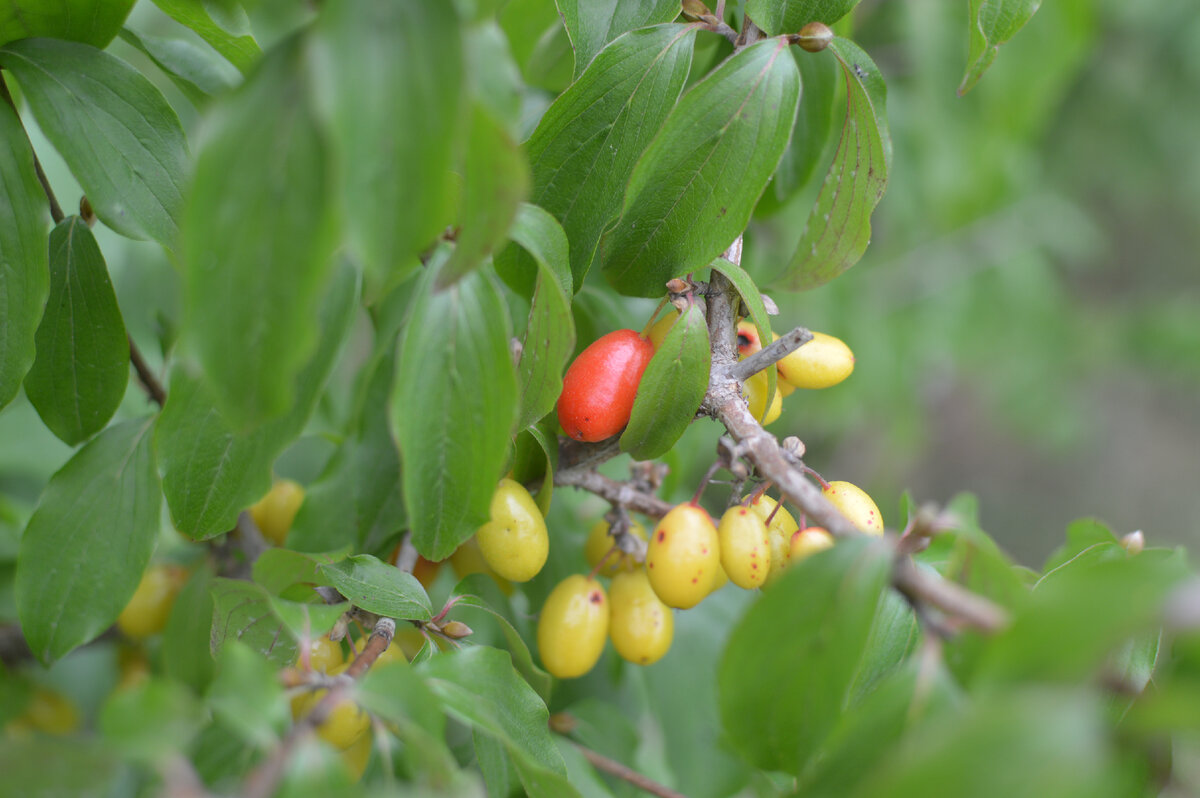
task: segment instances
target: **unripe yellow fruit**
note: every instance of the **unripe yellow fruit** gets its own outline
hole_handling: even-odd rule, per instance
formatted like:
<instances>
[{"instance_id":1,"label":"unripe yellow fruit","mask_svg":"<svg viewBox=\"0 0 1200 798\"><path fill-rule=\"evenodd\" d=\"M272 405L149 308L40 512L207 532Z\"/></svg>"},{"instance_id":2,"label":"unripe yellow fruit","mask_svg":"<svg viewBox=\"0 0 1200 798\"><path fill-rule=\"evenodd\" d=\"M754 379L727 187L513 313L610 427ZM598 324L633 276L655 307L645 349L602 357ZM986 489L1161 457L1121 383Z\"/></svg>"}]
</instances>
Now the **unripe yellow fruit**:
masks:
<instances>
[{"instance_id":1,"label":"unripe yellow fruit","mask_svg":"<svg viewBox=\"0 0 1200 798\"><path fill-rule=\"evenodd\" d=\"M762 346L757 326L753 322L743 319L737 323L736 329L737 335L737 347L739 355L739 361L761 350Z\"/></svg>"},{"instance_id":2,"label":"unripe yellow fruit","mask_svg":"<svg viewBox=\"0 0 1200 798\"><path fill-rule=\"evenodd\" d=\"M725 512L718 526L718 534L722 566L730 581L744 589L759 588L768 578L772 564L768 529L760 515L739 504L731 507Z\"/></svg>"},{"instance_id":3,"label":"unripe yellow fruit","mask_svg":"<svg viewBox=\"0 0 1200 798\"><path fill-rule=\"evenodd\" d=\"M369 731L359 737L357 741L341 752L341 759L349 771L353 782L361 781L369 762L373 746L373 734Z\"/></svg>"},{"instance_id":4,"label":"unripe yellow fruit","mask_svg":"<svg viewBox=\"0 0 1200 798\"><path fill-rule=\"evenodd\" d=\"M584 550L585 557L589 565L594 568L613 547L614 539L609 534L609 523L602 519L594 524L585 543ZM640 564L631 556L623 552L618 552L609 556L604 565L598 572L603 575L611 577L619 571L626 571L636 569ZM639 521L630 521L630 532L641 540L646 541L645 527Z\"/></svg>"},{"instance_id":5,"label":"unripe yellow fruit","mask_svg":"<svg viewBox=\"0 0 1200 798\"><path fill-rule=\"evenodd\" d=\"M823 490L823 494L836 508L862 531L872 535L883 535L884 523L878 507L867 493L853 484L845 481L835 481L829 483Z\"/></svg>"},{"instance_id":6,"label":"unripe yellow fruit","mask_svg":"<svg viewBox=\"0 0 1200 798\"><path fill-rule=\"evenodd\" d=\"M584 675L593 668L602 654L609 627L610 613L609 601L602 586L597 580L577 574L568 577L558 584L547 598L538 620L537 639L540 657L547 672L559 678L573 678Z\"/></svg>"},{"instance_id":7,"label":"unripe yellow fruit","mask_svg":"<svg viewBox=\"0 0 1200 798\"><path fill-rule=\"evenodd\" d=\"M785 381L798 388L816 389L834 386L847 378L854 369L855 359L852 351L841 339L819 332L813 332L813 338L776 363L778 372Z\"/></svg>"},{"instance_id":8,"label":"unripe yellow fruit","mask_svg":"<svg viewBox=\"0 0 1200 798\"><path fill-rule=\"evenodd\" d=\"M673 326L680 316L680 313L676 310L669 310L662 315L648 331L647 335L655 350L661 347L663 341Z\"/></svg>"},{"instance_id":9,"label":"unripe yellow fruit","mask_svg":"<svg viewBox=\"0 0 1200 798\"><path fill-rule=\"evenodd\" d=\"M720 562L720 546L716 528L707 512L697 505L686 503L675 507L658 522L649 540L646 562L650 583L661 600L669 606L684 609L694 606L711 592Z\"/></svg>"},{"instance_id":10,"label":"unripe yellow fruit","mask_svg":"<svg viewBox=\"0 0 1200 798\"><path fill-rule=\"evenodd\" d=\"M305 496L304 488L293 480L277 480L268 493L250 508L249 512L256 525L265 538L278 546L283 545Z\"/></svg>"},{"instance_id":11,"label":"unripe yellow fruit","mask_svg":"<svg viewBox=\"0 0 1200 798\"><path fill-rule=\"evenodd\" d=\"M316 728L317 735L338 749L344 750L355 744L370 728L370 717L351 697L343 697L331 709L326 717ZM298 719L309 714L328 692L325 688L302 694L291 701L293 717ZM331 669L329 676L343 673L348 666L344 664Z\"/></svg>"},{"instance_id":12,"label":"unripe yellow fruit","mask_svg":"<svg viewBox=\"0 0 1200 798\"><path fill-rule=\"evenodd\" d=\"M132 639L142 639L161 632L169 617L175 599L186 580L186 572L178 566L166 565L151 565L144 573L133 595L115 622L122 633Z\"/></svg>"},{"instance_id":13,"label":"unripe yellow fruit","mask_svg":"<svg viewBox=\"0 0 1200 798\"><path fill-rule=\"evenodd\" d=\"M611 608L609 635L618 654L629 662L647 666L657 661L669 650L673 637L674 626L672 611L658 597L651 586L645 568L618 573L613 577L610 590Z\"/></svg>"},{"instance_id":14,"label":"unripe yellow fruit","mask_svg":"<svg viewBox=\"0 0 1200 798\"><path fill-rule=\"evenodd\" d=\"M719 560L713 573L713 577L710 583L709 591L709 595L716 592L731 581Z\"/></svg>"},{"instance_id":15,"label":"unripe yellow fruit","mask_svg":"<svg viewBox=\"0 0 1200 798\"><path fill-rule=\"evenodd\" d=\"M765 522L767 518L772 517L768 526L771 561L770 570L764 582L764 586L769 586L781 578L789 563L790 540L791 535L800 528L794 518L785 508L781 507L776 511L776 501L769 496L763 495L749 507Z\"/></svg>"},{"instance_id":16,"label":"unripe yellow fruit","mask_svg":"<svg viewBox=\"0 0 1200 798\"><path fill-rule=\"evenodd\" d=\"M309 639L309 652L308 663L311 670L323 673L331 673L346 662L341 644L331 640L326 636ZM297 665L303 666L302 657L298 656Z\"/></svg>"},{"instance_id":17,"label":"unripe yellow fruit","mask_svg":"<svg viewBox=\"0 0 1200 798\"><path fill-rule=\"evenodd\" d=\"M56 691L39 685L35 687L22 713L5 725L5 731L19 736L34 731L55 736L65 736L77 731L80 726L80 716L75 704L69 699Z\"/></svg>"},{"instance_id":18,"label":"unripe yellow fruit","mask_svg":"<svg viewBox=\"0 0 1200 798\"><path fill-rule=\"evenodd\" d=\"M770 424L779 418L782 410L782 393L777 389L768 408L766 402L767 392L769 388L767 371L760 371L747 378L744 384L744 392L746 396L751 414L765 426Z\"/></svg>"},{"instance_id":19,"label":"unripe yellow fruit","mask_svg":"<svg viewBox=\"0 0 1200 798\"><path fill-rule=\"evenodd\" d=\"M797 563L811 556L816 553L833 547L835 541L828 531L820 527L807 527L792 534L790 542L790 563Z\"/></svg>"},{"instance_id":20,"label":"unripe yellow fruit","mask_svg":"<svg viewBox=\"0 0 1200 798\"><path fill-rule=\"evenodd\" d=\"M483 556L476 536L472 536L462 543L449 558L452 569L460 580L474 573L483 573L492 577L505 595L511 595L514 589L510 581L497 575L487 562Z\"/></svg>"},{"instance_id":21,"label":"unripe yellow fruit","mask_svg":"<svg viewBox=\"0 0 1200 798\"><path fill-rule=\"evenodd\" d=\"M476 535L483 558L497 575L515 582L526 582L540 572L548 557L549 541L544 518L528 491L518 482L504 477L500 482L491 501L489 522L480 527Z\"/></svg>"}]
</instances>

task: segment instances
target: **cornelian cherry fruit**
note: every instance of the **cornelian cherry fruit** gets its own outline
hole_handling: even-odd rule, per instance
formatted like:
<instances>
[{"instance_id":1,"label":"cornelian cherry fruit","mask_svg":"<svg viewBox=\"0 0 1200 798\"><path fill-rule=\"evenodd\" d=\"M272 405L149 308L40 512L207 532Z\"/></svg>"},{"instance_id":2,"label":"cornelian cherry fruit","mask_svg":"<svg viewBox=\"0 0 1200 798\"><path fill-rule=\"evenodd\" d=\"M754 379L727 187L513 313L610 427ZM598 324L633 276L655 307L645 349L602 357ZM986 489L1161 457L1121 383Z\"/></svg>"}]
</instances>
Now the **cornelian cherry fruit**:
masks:
<instances>
[{"instance_id":1,"label":"cornelian cherry fruit","mask_svg":"<svg viewBox=\"0 0 1200 798\"><path fill-rule=\"evenodd\" d=\"M568 368L557 407L559 422L568 436L579 441L592 442L604 440L618 433L628 424L639 383L647 365L654 353L654 347L650 340L629 329L621 329L603 336L587 347Z\"/></svg>"}]
</instances>

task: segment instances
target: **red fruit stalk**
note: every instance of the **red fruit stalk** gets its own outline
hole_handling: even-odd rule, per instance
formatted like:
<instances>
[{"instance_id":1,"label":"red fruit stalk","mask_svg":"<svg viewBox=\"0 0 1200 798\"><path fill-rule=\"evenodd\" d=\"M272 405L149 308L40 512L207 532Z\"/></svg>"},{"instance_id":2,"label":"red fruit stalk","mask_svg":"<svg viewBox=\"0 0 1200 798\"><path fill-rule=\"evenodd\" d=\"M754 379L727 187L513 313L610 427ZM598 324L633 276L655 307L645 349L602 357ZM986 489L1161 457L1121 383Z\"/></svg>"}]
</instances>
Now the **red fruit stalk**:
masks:
<instances>
[{"instance_id":1,"label":"red fruit stalk","mask_svg":"<svg viewBox=\"0 0 1200 798\"><path fill-rule=\"evenodd\" d=\"M559 422L568 436L580 441L593 442L606 439L620 432L628 424L639 383L646 367L654 353L652 342L630 329L621 329L603 336L587 347L568 368L557 407Z\"/></svg>"}]
</instances>

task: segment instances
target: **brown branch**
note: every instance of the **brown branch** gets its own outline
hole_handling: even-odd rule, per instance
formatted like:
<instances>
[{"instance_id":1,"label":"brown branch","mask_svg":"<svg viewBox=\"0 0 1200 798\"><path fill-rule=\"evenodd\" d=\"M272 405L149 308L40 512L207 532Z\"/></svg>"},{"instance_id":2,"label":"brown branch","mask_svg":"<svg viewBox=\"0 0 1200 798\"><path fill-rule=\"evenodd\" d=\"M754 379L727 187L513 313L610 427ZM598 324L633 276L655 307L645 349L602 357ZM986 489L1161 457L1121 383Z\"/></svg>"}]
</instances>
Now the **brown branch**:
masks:
<instances>
[{"instance_id":1,"label":"brown branch","mask_svg":"<svg viewBox=\"0 0 1200 798\"><path fill-rule=\"evenodd\" d=\"M803 345L812 340L813 334L805 328L797 327L745 359L737 362L728 370L728 376L741 382L753 375L773 365Z\"/></svg>"},{"instance_id":2,"label":"brown branch","mask_svg":"<svg viewBox=\"0 0 1200 798\"><path fill-rule=\"evenodd\" d=\"M618 505L650 517L659 518L665 515L673 505L653 495L640 491L631 484L614 480L590 469L574 468L555 472L555 485L579 488L597 495L613 504Z\"/></svg>"},{"instance_id":3,"label":"brown branch","mask_svg":"<svg viewBox=\"0 0 1200 798\"><path fill-rule=\"evenodd\" d=\"M165 405L167 396L164 388L143 357L132 336L128 336L130 351L130 358L140 383L154 402L161 408Z\"/></svg>"},{"instance_id":4,"label":"brown branch","mask_svg":"<svg viewBox=\"0 0 1200 798\"><path fill-rule=\"evenodd\" d=\"M589 748L578 742L571 740L572 744L579 750L589 763L599 770L621 779L643 791L660 798L687 798L683 794L661 784L613 759L607 757Z\"/></svg>"},{"instance_id":5,"label":"brown branch","mask_svg":"<svg viewBox=\"0 0 1200 798\"><path fill-rule=\"evenodd\" d=\"M45 174L41 164L31 145L30 150L33 156L35 171L48 201L52 218L56 225L66 217L57 200ZM19 111L2 75L0 76L0 95L13 109L20 122Z\"/></svg>"}]
</instances>

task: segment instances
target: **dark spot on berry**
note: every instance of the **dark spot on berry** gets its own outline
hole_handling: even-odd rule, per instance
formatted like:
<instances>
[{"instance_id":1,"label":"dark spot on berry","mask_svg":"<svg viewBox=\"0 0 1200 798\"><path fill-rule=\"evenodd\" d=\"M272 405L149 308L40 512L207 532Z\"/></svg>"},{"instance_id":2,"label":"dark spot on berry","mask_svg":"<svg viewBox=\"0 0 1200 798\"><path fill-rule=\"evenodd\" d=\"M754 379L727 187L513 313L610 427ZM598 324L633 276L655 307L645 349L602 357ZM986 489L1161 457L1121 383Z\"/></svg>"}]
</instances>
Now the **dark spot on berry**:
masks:
<instances>
[{"instance_id":1,"label":"dark spot on berry","mask_svg":"<svg viewBox=\"0 0 1200 798\"><path fill-rule=\"evenodd\" d=\"M756 563L752 563L751 565L752 569L756 570L758 568L758 564Z\"/></svg>"},{"instance_id":2,"label":"dark spot on berry","mask_svg":"<svg viewBox=\"0 0 1200 798\"><path fill-rule=\"evenodd\" d=\"M738 347L741 348L747 347L751 345L751 341L749 337L740 333L737 337L738 341Z\"/></svg>"},{"instance_id":3,"label":"dark spot on berry","mask_svg":"<svg viewBox=\"0 0 1200 798\"><path fill-rule=\"evenodd\" d=\"M589 598L590 602L594 604L599 604L603 603L603 596L597 591L591 594Z\"/></svg>"},{"instance_id":4,"label":"dark spot on berry","mask_svg":"<svg viewBox=\"0 0 1200 798\"><path fill-rule=\"evenodd\" d=\"M698 578L695 578L695 577L691 580L693 584L699 583L698 582Z\"/></svg>"},{"instance_id":5,"label":"dark spot on berry","mask_svg":"<svg viewBox=\"0 0 1200 798\"><path fill-rule=\"evenodd\" d=\"M657 538L660 543L664 541L665 541L665 531L660 531L658 534Z\"/></svg>"},{"instance_id":6,"label":"dark spot on berry","mask_svg":"<svg viewBox=\"0 0 1200 798\"><path fill-rule=\"evenodd\" d=\"M655 563L651 562L647 564L649 568L653 569Z\"/></svg>"}]
</instances>

